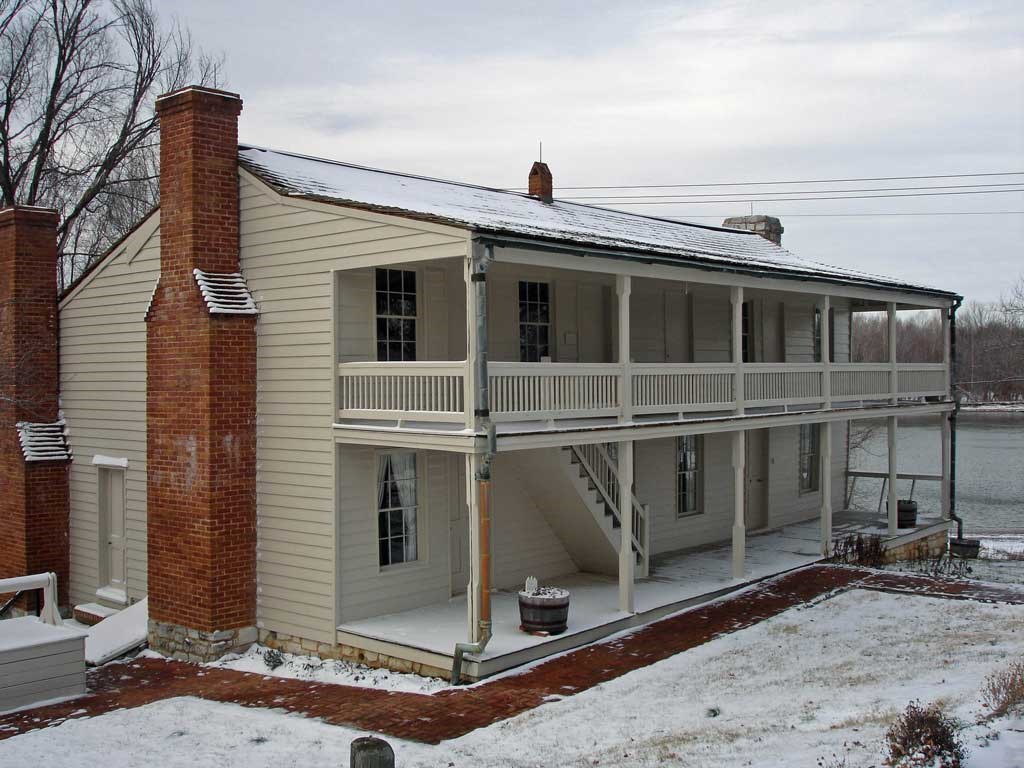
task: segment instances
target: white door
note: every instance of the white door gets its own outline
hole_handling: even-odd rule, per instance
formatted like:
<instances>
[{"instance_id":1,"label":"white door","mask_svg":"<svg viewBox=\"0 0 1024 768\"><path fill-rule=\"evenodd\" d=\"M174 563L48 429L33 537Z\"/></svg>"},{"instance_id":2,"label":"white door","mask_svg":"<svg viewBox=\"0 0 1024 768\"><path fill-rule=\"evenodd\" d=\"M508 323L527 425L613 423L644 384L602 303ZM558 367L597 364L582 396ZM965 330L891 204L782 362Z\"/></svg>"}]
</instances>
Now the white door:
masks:
<instances>
[{"instance_id":1,"label":"white door","mask_svg":"<svg viewBox=\"0 0 1024 768\"><path fill-rule=\"evenodd\" d=\"M107 589L114 593L124 593L126 584L125 529L125 494L124 471L120 469L102 468L99 470L101 530L104 534L104 538L101 542L101 573L105 579Z\"/></svg>"},{"instance_id":2,"label":"white door","mask_svg":"<svg viewBox=\"0 0 1024 768\"><path fill-rule=\"evenodd\" d=\"M466 499L467 487L465 467L465 459L460 455L451 459L458 467L457 471L452 473L457 490L453 499L454 503L450 504L449 520L450 540L450 573L451 595L465 594L467 588L469 573L468 513Z\"/></svg>"}]
</instances>

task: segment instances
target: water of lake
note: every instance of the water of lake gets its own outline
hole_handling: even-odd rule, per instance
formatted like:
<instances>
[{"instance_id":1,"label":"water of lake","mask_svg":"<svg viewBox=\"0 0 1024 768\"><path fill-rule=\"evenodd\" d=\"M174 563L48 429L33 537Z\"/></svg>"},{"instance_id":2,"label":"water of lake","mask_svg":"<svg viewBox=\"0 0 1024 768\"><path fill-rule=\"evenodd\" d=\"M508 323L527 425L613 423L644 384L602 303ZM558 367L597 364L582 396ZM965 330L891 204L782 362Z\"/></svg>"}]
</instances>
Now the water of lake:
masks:
<instances>
[{"instance_id":1,"label":"water of lake","mask_svg":"<svg viewBox=\"0 0 1024 768\"><path fill-rule=\"evenodd\" d=\"M1024 534L1024 413L977 413L961 412L957 422L957 469L956 508L965 525L965 536L985 536L1004 534ZM908 418L899 420L898 437L899 472L941 473L940 425L936 418ZM887 471L887 437L884 419L880 421L862 450L851 456L851 468L872 471ZM877 509L881 481L861 478L857 482L853 506L866 509ZM917 482L914 495L923 509L939 509L940 489L937 482ZM901 481L898 488L899 498L907 498L910 490L910 480Z\"/></svg>"}]
</instances>

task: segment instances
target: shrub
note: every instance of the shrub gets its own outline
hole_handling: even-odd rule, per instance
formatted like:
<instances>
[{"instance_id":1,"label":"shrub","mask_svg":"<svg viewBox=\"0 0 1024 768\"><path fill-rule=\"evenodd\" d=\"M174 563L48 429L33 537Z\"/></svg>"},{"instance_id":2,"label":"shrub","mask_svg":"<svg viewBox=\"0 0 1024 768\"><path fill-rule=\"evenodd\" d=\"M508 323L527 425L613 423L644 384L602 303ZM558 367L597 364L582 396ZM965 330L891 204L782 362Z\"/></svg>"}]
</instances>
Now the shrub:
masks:
<instances>
[{"instance_id":1,"label":"shrub","mask_svg":"<svg viewBox=\"0 0 1024 768\"><path fill-rule=\"evenodd\" d=\"M1024 659L1013 663L1004 671L991 674L987 677L982 690L982 699L984 706L988 708L991 717L1000 717L1009 713L1019 711L1024 712Z\"/></svg>"},{"instance_id":2,"label":"shrub","mask_svg":"<svg viewBox=\"0 0 1024 768\"><path fill-rule=\"evenodd\" d=\"M918 702L911 702L888 731L886 737L889 755L886 764L897 768L910 768L918 766L927 766L935 768L960 768L966 753L958 735L961 725L954 719L949 717L936 705L924 707Z\"/></svg>"},{"instance_id":3,"label":"shrub","mask_svg":"<svg viewBox=\"0 0 1024 768\"><path fill-rule=\"evenodd\" d=\"M829 561L842 564L872 567L879 567L883 565L885 560L885 553L880 536L874 535L850 534L844 537L836 539L833 543L833 554Z\"/></svg>"},{"instance_id":4,"label":"shrub","mask_svg":"<svg viewBox=\"0 0 1024 768\"><path fill-rule=\"evenodd\" d=\"M285 663L285 658L281 652L273 648L269 648L264 651L263 657L264 662L268 668L273 671Z\"/></svg>"}]
</instances>

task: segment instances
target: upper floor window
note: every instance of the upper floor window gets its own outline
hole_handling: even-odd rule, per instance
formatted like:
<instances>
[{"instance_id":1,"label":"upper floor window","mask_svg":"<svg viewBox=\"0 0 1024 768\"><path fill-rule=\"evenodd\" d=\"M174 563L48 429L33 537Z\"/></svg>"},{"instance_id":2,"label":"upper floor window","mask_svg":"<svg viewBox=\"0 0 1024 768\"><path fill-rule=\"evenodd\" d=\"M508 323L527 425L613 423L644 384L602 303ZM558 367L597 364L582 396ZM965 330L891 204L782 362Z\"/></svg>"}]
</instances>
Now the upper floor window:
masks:
<instances>
[{"instance_id":1,"label":"upper floor window","mask_svg":"<svg viewBox=\"0 0 1024 768\"><path fill-rule=\"evenodd\" d=\"M677 446L677 516L679 517L700 513L700 507L701 445L699 435L686 435L678 437Z\"/></svg>"},{"instance_id":2,"label":"upper floor window","mask_svg":"<svg viewBox=\"0 0 1024 768\"><path fill-rule=\"evenodd\" d=\"M376 308L376 332L377 360L382 361L413 361L417 359L416 348L417 296L416 272L412 270L377 268L375 292Z\"/></svg>"},{"instance_id":3,"label":"upper floor window","mask_svg":"<svg viewBox=\"0 0 1024 768\"><path fill-rule=\"evenodd\" d=\"M744 302L741 306L741 360L746 363L752 361L753 342L752 323L752 306L751 302Z\"/></svg>"},{"instance_id":4,"label":"upper floor window","mask_svg":"<svg viewBox=\"0 0 1024 768\"><path fill-rule=\"evenodd\" d=\"M819 424L802 424L799 429L799 456L798 460L799 486L800 492L810 492L818 490L819 484Z\"/></svg>"},{"instance_id":5,"label":"upper floor window","mask_svg":"<svg viewBox=\"0 0 1024 768\"><path fill-rule=\"evenodd\" d=\"M383 454L379 456L377 484L379 564L383 567L418 560L417 533L417 488L416 455L411 453Z\"/></svg>"},{"instance_id":6,"label":"upper floor window","mask_svg":"<svg viewBox=\"0 0 1024 768\"><path fill-rule=\"evenodd\" d=\"M815 308L813 316L813 356L814 362L822 362L822 313L820 308Z\"/></svg>"},{"instance_id":7,"label":"upper floor window","mask_svg":"<svg viewBox=\"0 0 1024 768\"><path fill-rule=\"evenodd\" d=\"M540 362L543 358L550 357L550 318L549 285L543 282L519 281L519 318L520 362Z\"/></svg>"}]
</instances>

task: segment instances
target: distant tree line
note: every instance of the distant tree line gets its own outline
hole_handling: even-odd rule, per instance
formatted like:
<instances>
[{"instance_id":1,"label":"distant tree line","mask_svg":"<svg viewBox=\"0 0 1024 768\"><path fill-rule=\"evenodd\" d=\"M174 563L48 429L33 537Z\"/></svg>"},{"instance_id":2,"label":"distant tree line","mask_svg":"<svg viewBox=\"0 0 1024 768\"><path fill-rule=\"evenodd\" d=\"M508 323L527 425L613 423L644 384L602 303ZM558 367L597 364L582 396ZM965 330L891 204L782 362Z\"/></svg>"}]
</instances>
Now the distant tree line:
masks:
<instances>
[{"instance_id":1,"label":"distant tree line","mask_svg":"<svg viewBox=\"0 0 1024 768\"><path fill-rule=\"evenodd\" d=\"M957 332L958 390L961 397L973 402L1024 400L1024 274L1011 289L999 302L967 302L956 312ZM923 312L897 318L897 360L903 362L942 362L944 344L941 315L937 312ZM853 362L885 362L888 358L887 319L885 313L854 313L852 324L851 353Z\"/></svg>"}]
</instances>

